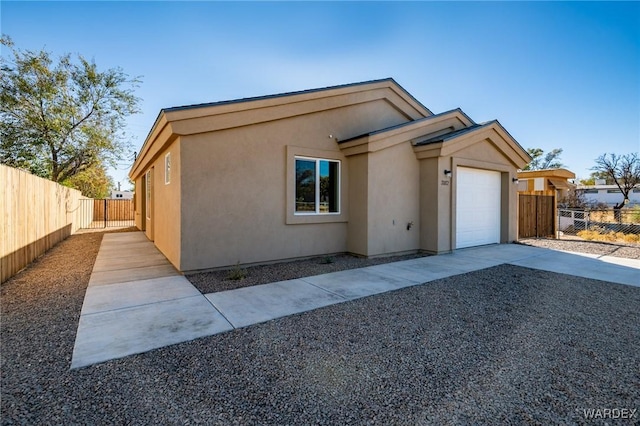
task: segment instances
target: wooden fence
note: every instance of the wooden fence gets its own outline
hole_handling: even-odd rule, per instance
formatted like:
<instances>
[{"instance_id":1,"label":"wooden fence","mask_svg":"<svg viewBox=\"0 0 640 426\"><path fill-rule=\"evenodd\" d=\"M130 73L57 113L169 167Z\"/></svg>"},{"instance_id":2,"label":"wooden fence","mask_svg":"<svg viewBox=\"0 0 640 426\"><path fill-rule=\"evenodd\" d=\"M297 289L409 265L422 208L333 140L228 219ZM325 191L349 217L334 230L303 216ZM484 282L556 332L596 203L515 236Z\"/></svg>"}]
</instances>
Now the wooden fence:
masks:
<instances>
[{"instance_id":1,"label":"wooden fence","mask_svg":"<svg viewBox=\"0 0 640 426\"><path fill-rule=\"evenodd\" d=\"M135 218L135 213L133 200L127 199L114 199L106 200L103 199L99 200L93 200L93 221L133 221Z\"/></svg>"},{"instance_id":2,"label":"wooden fence","mask_svg":"<svg viewBox=\"0 0 640 426\"><path fill-rule=\"evenodd\" d=\"M83 212L83 217L89 220L80 224L81 228L93 229L115 227L126 227L135 226L135 216L134 203L133 199L85 199L80 201Z\"/></svg>"},{"instance_id":3,"label":"wooden fence","mask_svg":"<svg viewBox=\"0 0 640 426\"><path fill-rule=\"evenodd\" d=\"M518 198L519 202L518 209L518 238L555 236L555 201L553 196L543 195L529 195L519 194Z\"/></svg>"},{"instance_id":4,"label":"wooden fence","mask_svg":"<svg viewBox=\"0 0 640 426\"><path fill-rule=\"evenodd\" d=\"M4 165L0 165L0 212L1 216L0 231L0 282L4 282L50 248L79 229L81 223L92 219L81 217L86 214L80 207L80 200L84 198L79 191L65 187L56 183Z\"/></svg>"}]
</instances>

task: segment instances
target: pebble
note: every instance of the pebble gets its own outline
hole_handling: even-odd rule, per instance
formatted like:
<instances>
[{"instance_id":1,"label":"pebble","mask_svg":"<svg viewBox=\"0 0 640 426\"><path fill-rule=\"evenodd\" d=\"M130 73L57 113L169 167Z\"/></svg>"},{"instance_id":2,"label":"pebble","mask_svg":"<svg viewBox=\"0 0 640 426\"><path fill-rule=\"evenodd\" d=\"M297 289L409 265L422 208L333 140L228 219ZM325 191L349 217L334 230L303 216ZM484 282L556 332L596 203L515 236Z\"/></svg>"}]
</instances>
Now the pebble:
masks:
<instances>
[{"instance_id":1,"label":"pebble","mask_svg":"<svg viewBox=\"0 0 640 426\"><path fill-rule=\"evenodd\" d=\"M308 425L370 424L375 425L455 424L584 424L583 410L599 408L640 408L640 376L636 367L640 364L640 288L505 265L456 276L417 286L340 304L76 370L68 369L85 290L100 241L94 233L70 237L41 258L39 262L0 287L2 316L1 393L0 403L2 424L132 424Z\"/></svg>"}]
</instances>

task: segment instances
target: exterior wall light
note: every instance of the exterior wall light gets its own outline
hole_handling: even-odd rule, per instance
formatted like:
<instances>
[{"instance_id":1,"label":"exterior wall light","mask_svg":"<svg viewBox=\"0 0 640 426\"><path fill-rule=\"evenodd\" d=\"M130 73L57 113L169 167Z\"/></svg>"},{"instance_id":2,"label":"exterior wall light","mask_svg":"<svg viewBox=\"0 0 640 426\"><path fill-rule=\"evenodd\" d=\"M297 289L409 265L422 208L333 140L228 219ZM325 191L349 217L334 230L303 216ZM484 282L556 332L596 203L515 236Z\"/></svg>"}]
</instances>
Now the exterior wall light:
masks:
<instances>
[{"instance_id":1,"label":"exterior wall light","mask_svg":"<svg viewBox=\"0 0 640 426\"><path fill-rule=\"evenodd\" d=\"M519 181L519 179L514 177L513 179L512 177L512 183L518 183Z\"/></svg>"},{"instance_id":2,"label":"exterior wall light","mask_svg":"<svg viewBox=\"0 0 640 426\"><path fill-rule=\"evenodd\" d=\"M450 171L452 170L446 170L445 168L444 173L444 175L448 177L449 176L450 176L452 172Z\"/></svg>"}]
</instances>

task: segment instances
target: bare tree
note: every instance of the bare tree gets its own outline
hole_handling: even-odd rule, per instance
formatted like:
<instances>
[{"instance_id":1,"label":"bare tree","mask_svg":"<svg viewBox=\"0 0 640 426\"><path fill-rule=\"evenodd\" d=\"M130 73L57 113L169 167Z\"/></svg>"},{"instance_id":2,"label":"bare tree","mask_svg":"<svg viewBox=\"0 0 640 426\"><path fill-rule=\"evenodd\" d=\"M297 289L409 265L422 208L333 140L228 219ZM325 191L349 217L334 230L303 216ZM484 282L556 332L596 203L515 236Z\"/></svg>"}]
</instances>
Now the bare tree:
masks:
<instances>
[{"instance_id":1,"label":"bare tree","mask_svg":"<svg viewBox=\"0 0 640 426\"><path fill-rule=\"evenodd\" d=\"M603 154L595 160L596 164L592 169L596 171L606 173L607 176L613 180L615 184L620 190L623 198L620 202L613 207L616 212L616 217L620 217L619 210L623 208L629 201L629 194L634 187L640 187L640 158L637 153L633 153L622 155L617 154Z\"/></svg>"}]
</instances>

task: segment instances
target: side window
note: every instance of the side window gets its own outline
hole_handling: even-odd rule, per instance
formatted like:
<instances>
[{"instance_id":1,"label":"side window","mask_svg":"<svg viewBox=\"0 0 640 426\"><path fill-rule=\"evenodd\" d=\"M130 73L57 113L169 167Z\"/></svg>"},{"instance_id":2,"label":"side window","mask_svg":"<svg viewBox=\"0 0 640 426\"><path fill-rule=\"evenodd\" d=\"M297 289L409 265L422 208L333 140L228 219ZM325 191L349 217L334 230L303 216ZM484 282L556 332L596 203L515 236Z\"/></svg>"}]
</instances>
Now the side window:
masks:
<instances>
[{"instance_id":1,"label":"side window","mask_svg":"<svg viewBox=\"0 0 640 426\"><path fill-rule=\"evenodd\" d=\"M152 172L151 170L146 173L146 215L147 219L151 219L151 196L152 190L151 185L152 187Z\"/></svg>"},{"instance_id":2,"label":"side window","mask_svg":"<svg viewBox=\"0 0 640 426\"><path fill-rule=\"evenodd\" d=\"M302 157L295 157L295 214L340 214L340 196L339 192L340 184L340 162L336 160L331 160Z\"/></svg>"},{"instance_id":3,"label":"side window","mask_svg":"<svg viewBox=\"0 0 640 426\"><path fill-rule=\"evenodd\" d=\"M170 152L165 155L165 184L169 184L171 179L171 154Z\"/></svg>"}]
</instances>

